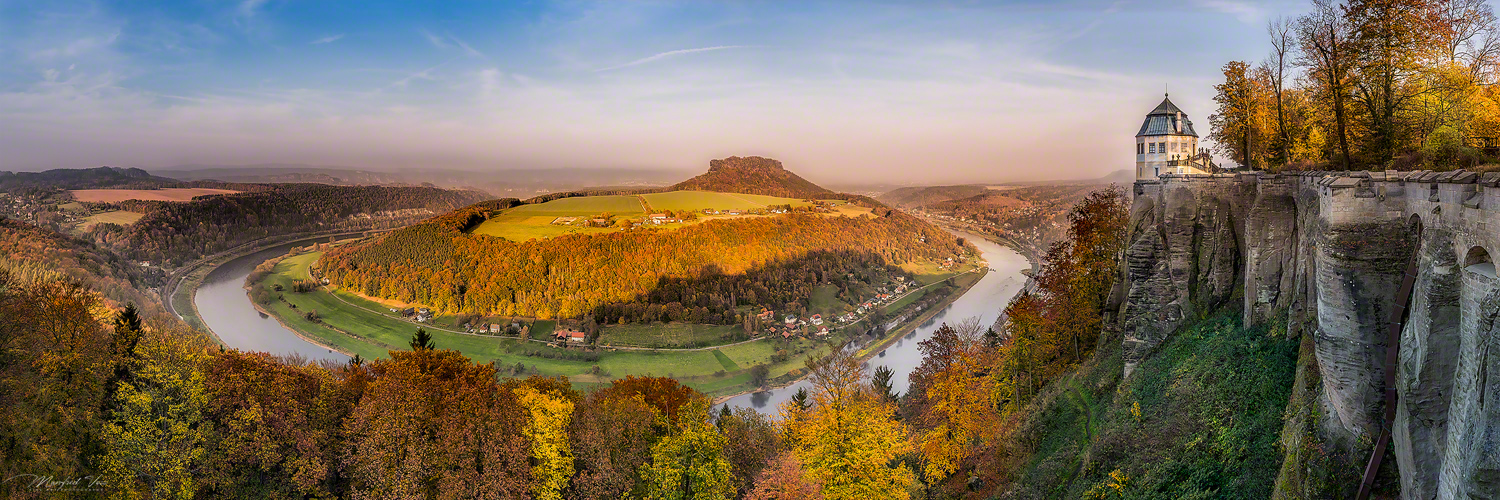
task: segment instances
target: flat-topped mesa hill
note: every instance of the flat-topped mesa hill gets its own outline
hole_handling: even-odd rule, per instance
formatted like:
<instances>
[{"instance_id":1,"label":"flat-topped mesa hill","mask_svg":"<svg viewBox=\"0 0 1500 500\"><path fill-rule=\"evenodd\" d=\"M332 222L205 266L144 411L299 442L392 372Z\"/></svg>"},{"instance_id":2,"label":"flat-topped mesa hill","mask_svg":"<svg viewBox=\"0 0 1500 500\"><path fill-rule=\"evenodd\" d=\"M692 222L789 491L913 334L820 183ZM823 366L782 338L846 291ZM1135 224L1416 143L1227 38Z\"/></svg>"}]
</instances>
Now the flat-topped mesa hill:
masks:
<instances>
[{"instance_id":1,"label":"flat-topped mesa hill","mask_svg":"<svg viewBox=\"0 0 1500 500\"><path fill-rule=\"evenodd\" d=\"M834 193L786 172L776 161L759 158L717 159L711 172L687 182L683 190L660 190L593 196L544 197L526 202L510 199L484 201L378 237L326 251L316 266L332 284L366 296L428 306L441 313L526 316L541 318L578 317L606 305L641 301L664 282L690 280L719 282L714 276L738 275L775 266L792 266L818 276L861 269L888 274L901 272L896 266L960 260L973 249L957 237L919 219L865 198ZM694 309L710 323L732 323L736 307L756 305L764 298L785 295L773 285L722 282L713 286L717 291L663 301L663 308ZM708 189L749 189L755 183L788 189L781 198L759 192L704 192Z\"/></svg>"},{"instance_id":2,"label":"flat-topped mesa hill","mask_svg":"<svg viewBox=\"0 0 1500 500\"><path fill-rule=\"evenodd\" d=\"M834 192L806 180L784 168L780 161L756 156L740 157L732 156L727 158L711 160L708 172L669 187L668 191L694 190L750 194L795 198L816 198L834 194Z\"/></svg>"}]
</instances>

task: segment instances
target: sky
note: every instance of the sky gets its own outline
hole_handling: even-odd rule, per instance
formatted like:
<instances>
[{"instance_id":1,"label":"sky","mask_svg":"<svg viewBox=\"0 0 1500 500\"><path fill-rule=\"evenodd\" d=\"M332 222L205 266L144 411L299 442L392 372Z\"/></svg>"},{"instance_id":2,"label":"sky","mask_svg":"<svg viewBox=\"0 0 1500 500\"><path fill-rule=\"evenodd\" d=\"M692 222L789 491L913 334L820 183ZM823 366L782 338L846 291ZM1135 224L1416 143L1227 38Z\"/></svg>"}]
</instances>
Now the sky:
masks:
<instances>
[{"instance_id":1,"label":"sky","mask_svg":"<svg viewBox=\"0 0 1500 500\"><path fill-rule=\"evenodd\" d=\"M767 155L815 182L923 184L1090 178L1133 167L1134 132L1166 90L1206 136L1221 65L1230 60L1261 61L1269 51L1265 22L1306 11L1306 0L759 1L614 1L424 2L273 0L158 2L0 1L0 170L134 166L285 164L335 165L374 170L437 168L483 171L565 167L705 170L710 159L736 155Z\"/></svg>"}]
</instances>

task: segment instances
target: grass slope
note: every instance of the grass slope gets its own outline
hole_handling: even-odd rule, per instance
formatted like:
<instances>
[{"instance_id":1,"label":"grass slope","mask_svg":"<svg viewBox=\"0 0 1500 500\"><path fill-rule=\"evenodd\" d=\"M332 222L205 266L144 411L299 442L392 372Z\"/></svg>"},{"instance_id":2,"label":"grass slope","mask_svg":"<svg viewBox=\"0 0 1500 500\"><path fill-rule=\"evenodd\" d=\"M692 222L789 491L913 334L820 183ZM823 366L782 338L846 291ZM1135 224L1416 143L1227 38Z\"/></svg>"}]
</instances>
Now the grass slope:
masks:
<instances>
[{"instance_id":1,"label":"grass slope","mask_svg":"<svg viewBox=\"0 0 1500 500\"><path fill-rule=\"evenodd\" d=\"M143 217L142 213L126 211L111 211L92 215L86 218L80 223L79 228L84 231L88 231L93 225L101 223L108 223L122 225L128 225L134 223Z\"/></svg>"},{"instance_id":2,"label":"grass slope","mask_svg":"<svg viewBox=\"0 0 1500 500\"><path fill-rule=\"evenodd\" d=\"M1053 382L1031 406L1008 445L1028 457L1016 472L1014 498L1197 498L1260 499L1269 498L1283 459L1277 444L1294 378L1299 343L1268 327L1243 328L1236 314L1226 311L1180 331L1137 368L1132 378L1122 381L1119 339L1108 339L1093 359L1073 374Z\"/></svg>"},{"instance_id":3,"label":"grass slope","mask_svg":"<svg viewBox=\"0 0 1500 500\"><path fill-rule=\"evenodd\" d=\"M638 196L590 196L586 197L563 198L542 203L517 206L491 218L473 229L473 233L498 237L519 242L534 239L544 239L569 234L596 234L618 230L612 228L590 227L585 219L607 213L618 216L630 216L639 217L646 212ZM574 217L579 219L570 224L553 224L560 217Z\"/></svg>"},{"instance_id":4,"label":"grass slope","mask_svg":"<svg viewBox=\"0 0 1500 500\"><path fill-rule=\"evenodd\" d=\"M809 204L798 199L746 194L725 193L688 190L646 194L640 195L653 210L660 211L666 210L681 211L700 211L704 209L727 210L744 210L764 208L771 205L791 204L798 207Z\"/></svg>"}]
</instances>

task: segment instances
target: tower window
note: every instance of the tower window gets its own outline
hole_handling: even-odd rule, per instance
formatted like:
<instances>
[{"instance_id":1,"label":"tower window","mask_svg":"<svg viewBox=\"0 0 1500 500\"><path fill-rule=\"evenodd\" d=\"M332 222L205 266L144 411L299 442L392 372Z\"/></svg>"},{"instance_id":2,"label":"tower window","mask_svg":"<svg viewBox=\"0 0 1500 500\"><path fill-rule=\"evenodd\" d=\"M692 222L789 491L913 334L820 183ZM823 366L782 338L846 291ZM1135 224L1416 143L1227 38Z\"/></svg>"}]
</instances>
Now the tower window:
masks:
<instances>
[{"instance_id":1,"label":"tower window","mask_svg":"<svg viewBox=\"0 0 1500 500\"><path fill-rule=\"evenodd\" d=\"M1157 152L1156 149L1156 143L1152 142L1154 143L1150 143L1149 153L1154 154Z\"/></svg>"}]
</instances>

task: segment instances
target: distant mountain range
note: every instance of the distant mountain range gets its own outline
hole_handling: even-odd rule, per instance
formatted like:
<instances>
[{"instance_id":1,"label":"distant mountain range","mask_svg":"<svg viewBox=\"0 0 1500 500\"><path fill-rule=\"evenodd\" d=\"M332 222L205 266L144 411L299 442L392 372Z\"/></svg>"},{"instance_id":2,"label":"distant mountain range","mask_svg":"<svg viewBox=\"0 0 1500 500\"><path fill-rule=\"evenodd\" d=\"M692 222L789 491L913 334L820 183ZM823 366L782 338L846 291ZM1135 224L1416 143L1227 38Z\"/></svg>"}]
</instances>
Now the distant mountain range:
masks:
<instances>
[{"instance_id":1,"label":"distant mountain range","mask_svg":"<svg viewBox=\"0 0 1500 500\"><path fill-rule=\"evenodd\" d=\"M0 171L0 191L11 191L21 189L47 188L52 189L83 189L106 188L149 189L174 186L180 183L175 179L157 176L139 168L121 168L108 166L86 169L58 169L39 172L18 172Z\"/></svg>"},{"instance_id":2,"label":"distant mountain range","mask_svg":"<svg viewBox=\"0 0 1500 500\"><path fill-rule=\"evenodd\" d=\"M182 180L211 180L247 183L318 183L336 185L429 185L448 188L471 188L486 191L498 196L528 197L537 193L586 189L608 186L621 187L642 187L667 185L689 173L681 170L629 168L566 168L477 171L442 169L408 169L397 171L364 170L351 167L290 164L259 164L234 166L210 165L184 165L155 170L155 174Z\"/></svg>"}]
</instances>

